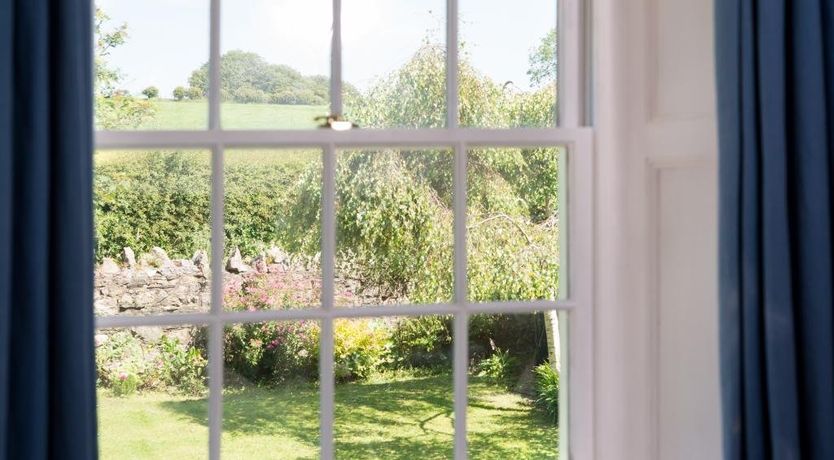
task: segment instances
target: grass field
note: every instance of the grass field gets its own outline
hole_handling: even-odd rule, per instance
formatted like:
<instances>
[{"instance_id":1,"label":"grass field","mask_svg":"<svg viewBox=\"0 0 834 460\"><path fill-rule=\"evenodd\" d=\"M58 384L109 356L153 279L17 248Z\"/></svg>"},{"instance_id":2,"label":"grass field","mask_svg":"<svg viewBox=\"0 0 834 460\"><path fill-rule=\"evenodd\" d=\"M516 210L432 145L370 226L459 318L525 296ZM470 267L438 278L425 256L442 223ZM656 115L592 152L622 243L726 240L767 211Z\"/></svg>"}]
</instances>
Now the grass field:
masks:
<instances>
[{"instance_id":1,"label":"grass field","mask_svg":"<svg viewBox=\"0 0 834 460\"><path fill-rule=\"evenodd\" d=\"M221 108L221 123L224 129L311 129L317 126L314 117L328 114L328 108L324 106L222 103ZM153 102L156 108L156 114L152 119L144 123L139 129L154 130L203 130L208 128L208 105L207 100L192 101L176 101L159 99Z\"/></svg>"},{"instance_id":2,"label":"grass field","mask_svg":"<svg viewBox=\"0 0 834 460\"><path fill-rule=\"evenodd\" d=\"M301 168L313 161L320 161L322 152L314 149L226 149L224 156L224 162L225 166L252 165L267 167L286 167ZM95 166L113 165L139 159L155 150L98 150L94 156ZM209 150L199 150L179 149L175 150L163 149L159 151L169 152L176 151L183 155L188 155L199 163L203 163L206 167L210 166L211 159Z\"/></svg>"},{"instance_id":3,"label":"grass field","mask_svg":"<svg viewBox=\"0 0 834 460\"><path fill-rule=\"evenodd\" d=\"M337 385L335 426L337 458L352 459L436 459L451 458L453 438L452 389L451 375L423 377L400 377ZM99 437L101 457L105 459L202 459L207 457L207 401L154 393L118 398L99 392ZM248 388L227 391L224 397L224 432L222 442L223 457L230 459L304 459L318 457L318 391L311 383L274 389ZM470 401L467 420L469 431L470 457L474 459L542 459L557 458L557 428L534 409L525 398L487 383L476 377L470 377Z\"/></svg>"}]
</instances>

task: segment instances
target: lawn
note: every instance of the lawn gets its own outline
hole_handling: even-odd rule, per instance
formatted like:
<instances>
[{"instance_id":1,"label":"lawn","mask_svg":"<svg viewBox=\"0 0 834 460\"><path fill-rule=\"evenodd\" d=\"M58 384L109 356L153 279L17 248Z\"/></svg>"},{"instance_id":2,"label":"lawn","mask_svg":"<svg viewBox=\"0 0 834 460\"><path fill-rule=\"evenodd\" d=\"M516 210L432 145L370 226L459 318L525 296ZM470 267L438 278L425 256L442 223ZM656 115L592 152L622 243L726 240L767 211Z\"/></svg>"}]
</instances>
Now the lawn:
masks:
<instances>
[{"instance_id":1,"label":"lawn","mask_svg":"<svg viewBox=\"0 0 834 460\"><path fill-rule=\"evenodd\" d=\"M326 115L329 109L325 106L258 104L222 103L221 108L221 123L224 129L309 129L314 128L318 125L314 120L315 116ZM152 101L157 110L155 116L143 124L139 129L186 130L202 130L208 127L208 100L188 101L159 100Z\"/></svg>"},{"instance_id":2,"label":"lawn","mask_svg":"<svg viewBox=\"0 0 834 460\"><path fill-rule=\"evenodd\" d=\"M451 457L453 438L452 381L449 375L421 377L407 376L379 378L359 383L337 385L335 429L337 457L348 459L439 459ZM311 384L299 384L272 389L250 387L227 391L224 396L224 430L221 448L225 459L285 459L316 458L318 454L318 390ZM194 459L207 457L207 404L205 400L152 393L117 398L102 390L99 394L99 433L102 459L134 459L163 458ZM533 459L556 458L557 429L523 397L486 382L477 377L470 377L470 400L468 418L470 457L477 459Z\"/></svg>"}]
</instances>

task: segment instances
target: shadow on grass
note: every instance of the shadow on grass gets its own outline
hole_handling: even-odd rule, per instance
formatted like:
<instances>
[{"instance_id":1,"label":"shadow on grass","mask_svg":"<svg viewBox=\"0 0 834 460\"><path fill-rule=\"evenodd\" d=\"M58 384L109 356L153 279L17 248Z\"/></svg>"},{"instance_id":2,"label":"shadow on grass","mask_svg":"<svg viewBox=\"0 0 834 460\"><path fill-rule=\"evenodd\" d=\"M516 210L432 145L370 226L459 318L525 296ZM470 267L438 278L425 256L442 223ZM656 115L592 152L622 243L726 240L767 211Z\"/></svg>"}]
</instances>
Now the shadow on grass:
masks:
<instances>
[{"instance_id":1,"label":"shadow on grass","mask_svg":"<svg viewBox=\"0 0 834 460\"><path fill-rule=\"evenodd\" d=\"M361 382L342 384L336 386L335 439L338 458L434 459L451 458L454 434L452 380L450 374L380 382ZM500 459L513 458L556 458L556 428L530 407L526 400L472 377L468 415L470 454L472 458ZM227 392L224 396L224 434L234 437L267 436L315 448L319 442L319 391L312 383L273 388L249 388ZM162 406L177 414L186 416L198 423L206 425L205 404L198 401L166 401Z\"/></svg>"}]
</instances>

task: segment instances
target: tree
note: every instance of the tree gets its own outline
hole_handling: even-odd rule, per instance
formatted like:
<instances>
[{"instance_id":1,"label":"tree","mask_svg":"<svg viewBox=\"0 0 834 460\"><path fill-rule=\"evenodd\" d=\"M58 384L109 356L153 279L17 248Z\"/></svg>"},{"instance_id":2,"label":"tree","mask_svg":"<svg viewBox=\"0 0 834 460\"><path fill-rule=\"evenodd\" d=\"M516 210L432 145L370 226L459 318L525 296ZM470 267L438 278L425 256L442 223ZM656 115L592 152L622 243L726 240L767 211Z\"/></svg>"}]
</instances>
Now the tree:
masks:
<instances>
[{"instance_id":1,"label":"tree","mask_svg":"<svg viewBox=\"0 0 834 460\"><path fill-rule=\"evenodd\" d=\"M173 96L176 101L180 101L184 99L186 95L186 90L185 88L181 86L177 86L173 91Z\"/></svg>"},{"instance_id":2,"label":"tree","mask_svg":"<svg viewBox=\"0 0 834 460\"><path fill-rule=\"evenodd\" d=\"M123 77L119 70L109 66L107 59L113 49L125 43L128 37L127 25L123 24L114 28L106 28L110 18L102 9L97 7L95 11L94 31L95 39L94 62L95 84L95 123L98 128L105 129L120 129L137 127L154 115L155 109L146 101L141 101L134 98L125 91L117 88Z\"/></svg>"},{"instance_id":3,"label":"tree","mask_svg":"<svg viewBox=\"0 0 834 460\"><path fill-rule=\"evenodd\" d=\"M142 91L142 94L146 96L148 100L157 98L159 94L159 90L157 87L153 86L149 86Z\"/></svg>"},{"instance_id":4,"label":"tree","mask_svg":"<svg viewBox=\"0 0 834 460\"><path fill-rule=\"evenodd\" d=\"M533 86L540 86L551 83L556 81L557 75L557 38L555 30L551 30L548 34L543 37L540 43L529 56L529 63L530 67L527 73Z\"/></svg>"},{"instance_id":5,"label":"tree","mask_svg":"<svg viewBox=\"0 0 834 460\"><path fill-rule=\"evenodd\" d=\"M329 79L325 75L305 76L290 66L269 63L256 53L233 50L222 55L220 64L221 84L220 92L222 100L244 103L266 103L323 105L328 102L329 88ZM189 78L189 90L204 96L208 95L208 62L194 70Z\"/></svg>"},{"instance_id":6,"label":"tree","mask_svg":"<svg viewBox=\"0 0 834 460\"><path fill-rule=\"evenodd\" d=\"M189 87L186 91L186 97L191 100L198 100L202 98L203 96L202 92L197 88L191 87Z\"/></svg>"}]
</instances>

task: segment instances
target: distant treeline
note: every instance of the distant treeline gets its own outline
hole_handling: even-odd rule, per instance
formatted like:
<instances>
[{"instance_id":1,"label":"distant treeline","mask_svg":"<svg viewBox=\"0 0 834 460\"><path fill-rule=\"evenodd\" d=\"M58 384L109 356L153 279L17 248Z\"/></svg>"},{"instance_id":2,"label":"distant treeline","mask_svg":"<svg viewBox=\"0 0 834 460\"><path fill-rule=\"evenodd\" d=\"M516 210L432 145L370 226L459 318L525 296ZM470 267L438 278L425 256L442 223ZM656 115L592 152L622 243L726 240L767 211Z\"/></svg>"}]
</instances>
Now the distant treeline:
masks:
<instances>
[{"instance_id":1,"label":"distant treeline","mask_svg":"<svg viewBox=\"0 0 834 460\"><path fill-rule=\"evenodd\" d=\"M244 103L264 103L314 105L326 105L329 101L329 77L321 75L305 76L288 65L268 63L256 53L237 50L226 52L221 58L221 98L225 101ZM193 91L198 92L204 96L208 95L208 62L191 73L189 84ZM345 91L356 91L348 84Z\"/></svg>"}]
</instances>

